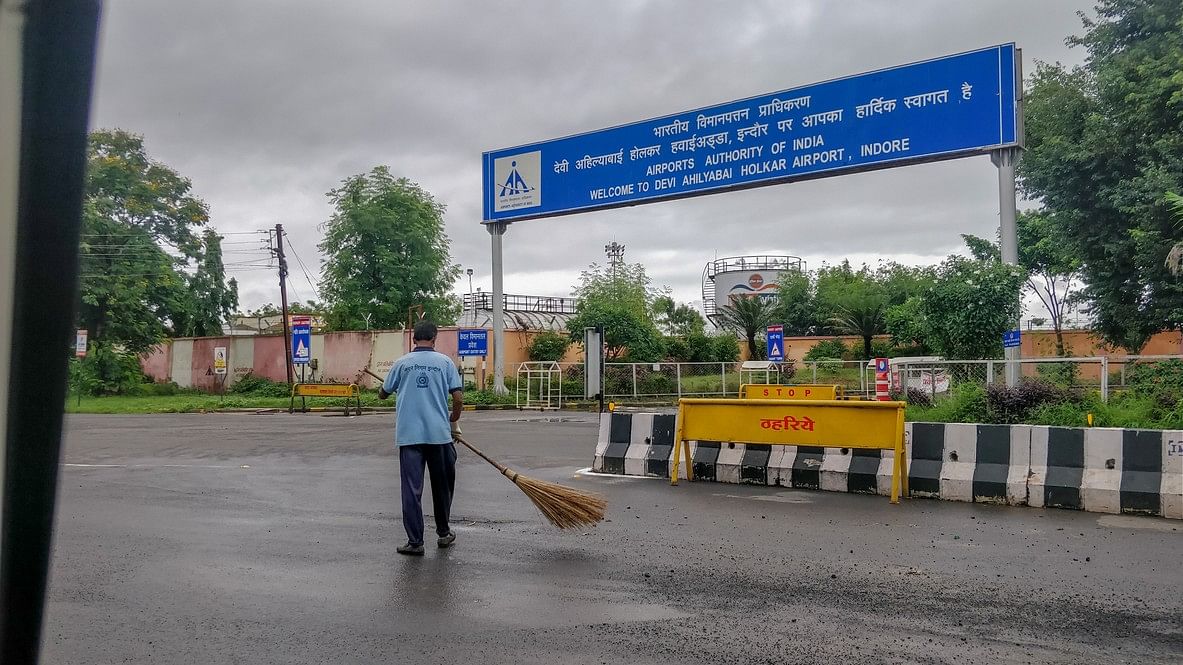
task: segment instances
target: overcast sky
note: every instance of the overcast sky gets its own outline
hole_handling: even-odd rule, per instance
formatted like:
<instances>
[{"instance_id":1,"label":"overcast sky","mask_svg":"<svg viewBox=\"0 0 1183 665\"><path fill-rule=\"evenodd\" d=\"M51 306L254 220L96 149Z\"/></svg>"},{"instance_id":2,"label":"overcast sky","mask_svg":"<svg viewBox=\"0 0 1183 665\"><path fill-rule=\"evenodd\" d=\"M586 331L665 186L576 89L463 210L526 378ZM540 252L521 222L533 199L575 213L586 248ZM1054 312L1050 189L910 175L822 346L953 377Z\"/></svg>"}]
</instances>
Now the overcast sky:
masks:
<instances>
[{"instance_id":1,"label":"overcast sky","mask_svg":"<svg viewBox=\"0 0 1183 665\"><path fill-rule=\"evenodd\" d=\"M1081 32L1077 13L1092 3L1068 0L853 0L561 2L220 1L109 0L105 5L92 126L143 133L150 154L192 180L194 194L209 203L213 227L226 234L284 225L315 282L320 263L317 226L331 214L324 194L345 178L382 164L422 185L447 207L446 222L456 263L475 270L474 286L491 289L489 237L481 225L481 152L654 117L841 76L1011 41L1022 48L1028 73L1036 60L1079 63L1084 54L1063 44L1066 36ZM716 255L783 253L803 257L811 268L841 260L934 263L961 248L960 232L992 237L997 229L998 188L996 169L985 156L511 225L505 238L506 292L566 296L583 266L604 259L603 246L612 239L626 245L626 260L643 262L656 283L671 286L679 301L699 301L702 266ZM279 301L274 271L237 270L243 308ZM290 286L300 300L314 297L312 288L294 260ZM227 260L241 263L266 254L251 244L234 244ZM455 291L468 292L465 277Z\"/></svg>"}]
</instances>

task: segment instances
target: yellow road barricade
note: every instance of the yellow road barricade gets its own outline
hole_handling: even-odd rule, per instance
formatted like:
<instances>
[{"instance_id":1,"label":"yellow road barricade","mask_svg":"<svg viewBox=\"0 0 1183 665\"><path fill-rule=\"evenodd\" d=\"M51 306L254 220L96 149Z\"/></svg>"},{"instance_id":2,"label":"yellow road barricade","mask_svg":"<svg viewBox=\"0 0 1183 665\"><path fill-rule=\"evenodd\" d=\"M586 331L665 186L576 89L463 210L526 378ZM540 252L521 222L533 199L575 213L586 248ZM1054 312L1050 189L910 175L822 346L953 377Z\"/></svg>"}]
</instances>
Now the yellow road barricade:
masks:
<instances>
[{"instance_id":1,"label":"yellow road barricade","mask_svg":"<svg viewBox=\"0 0 1183 665\"><path fill-rule=\"evenodd\" d=\"M307 413L306 397L329 397L346 398L345 414L349 415L352 401L355 405L357 415L361 415L360 389L357 384L334 384L296 383L292 389L289 413L294 412L294 401L296 397L300 397L302 402L302 411Z\"/></svg>"},{"instance_id":2,"label":"yellow road barricade","mask_svg":"<svg viewBox=\"0 0 1183 665\"><path fill-rule=\"evenodd\" d=\"M742 384L740 393L744 399L808 400L835 400L843 398L843 390L841 385L810 384L794 385L760 384Z\"/></svg>"},{"instance_id":3,"label":"yellow road barricade","mask_svg":"<svg viewBox=\"0 0 1183 665\"><path fill-rule=\"evenodd\" d=\"M688 458L687 478L693 481L693 460L690 454L689 441L710 441L760 444L894 450L892 479L891 502L898 503L901 489L907 495L907 463L904 445L904 402L869 402L826 400L811 401L775 399L687 399L679 400L673 460L671 467L671 485L677 485L682 453Z\"/></svg>"}]
</instances>

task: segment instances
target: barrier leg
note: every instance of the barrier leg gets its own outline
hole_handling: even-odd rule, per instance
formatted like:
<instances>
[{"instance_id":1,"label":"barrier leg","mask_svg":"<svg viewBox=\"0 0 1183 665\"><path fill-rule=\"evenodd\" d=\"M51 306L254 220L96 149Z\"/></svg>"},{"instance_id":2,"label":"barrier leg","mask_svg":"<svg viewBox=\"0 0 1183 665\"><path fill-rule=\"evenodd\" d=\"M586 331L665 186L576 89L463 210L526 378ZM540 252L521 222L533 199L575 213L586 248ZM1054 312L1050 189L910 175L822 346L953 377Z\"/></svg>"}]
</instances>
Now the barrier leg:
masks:
<instances>
[{"instance_id":1,"label":"barrier leg","mask_svg":"<svg viewBox=\"0 0 1183 665\"><path fill-rule=\"evenodd\" d=\"M901 481L901 461L897 446L897 451L893 460L892 481L890 503L895 504L899 504L899 497Z\"/></svg>"},{"instance_id":2,"label":"barrier leg","mask_svg":"<svg viewBox=\"0 0 1183 665\"><path fill-rule=\"evenodd\" d=\"M908 463L906 457L906 447L898 453L899 457L899 464L901 472L901 484L902 494L905 498L909 497L909 483L908 478L909 474Z\"/></svg>"},{"instance_id":3,"label":"barrier leg","mask_svg":"<svg viewBox=\"0 0 1183 665\"><path fill-rule=\"evenodd\" d=\"M687 477L689 481L694 481L694 476L693 461L690 448L689 441L683 440L682 444L684 448L685 455L687 460Z\"/></svg>"},{"instance_id":4,"label":"barrier leg","mask_svg":"<svg viewBox=\"0 0 1183 665\"><path fill-rule=\"evenodd\" d=\"M678 483L679 468L681 459L681 448L682 444L679 431L679 437L675 440L672 463L670 469L671 478L670 479L670 484L675 487Z\"/></svg>"}]
</instances>

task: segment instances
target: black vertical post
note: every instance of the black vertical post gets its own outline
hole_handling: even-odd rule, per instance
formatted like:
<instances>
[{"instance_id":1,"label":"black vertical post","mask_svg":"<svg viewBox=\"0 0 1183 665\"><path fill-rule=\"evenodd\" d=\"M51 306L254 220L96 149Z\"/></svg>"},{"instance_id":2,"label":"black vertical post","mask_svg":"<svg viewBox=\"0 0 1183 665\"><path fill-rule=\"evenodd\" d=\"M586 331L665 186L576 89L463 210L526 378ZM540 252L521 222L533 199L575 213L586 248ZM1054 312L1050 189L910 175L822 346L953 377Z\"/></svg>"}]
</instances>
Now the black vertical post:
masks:
<instances>
[{"instance_id":1,"label":"black vertical post","mask_svg":"<svg viewBox=\"0 0 1183 665\"><path fill-rule=\"evenodd\" d=\"M18 185L16 200L16 247L12 312L0 312L0 325L12 326L10 371L0 379L8 382L7 412L0 549L0 663L37 663L50 558L64 404L67 390L67 340L72 339L78 290L78 253L89 109L100 8L98 0L31 1L5 4L3 22L24 20L22 45ZM4 61L0 67L15 66Z\"/></svg>"},{"instance_id":2,"label":"black vertical post","mask_svg":"<svg viewBox=\"0 0 1183 665\"><path fill-rule=\"evenodd\" d=\"M285 355L285 363L287 382L290 386L294 380L293 373L291 343L289 324L289 313L286 286L286 279L288 272L286 260L283 247L284 235L282 224L275 224L276 253L278 261L281 296L281 308Z\"/></svg>"}]
</instances>

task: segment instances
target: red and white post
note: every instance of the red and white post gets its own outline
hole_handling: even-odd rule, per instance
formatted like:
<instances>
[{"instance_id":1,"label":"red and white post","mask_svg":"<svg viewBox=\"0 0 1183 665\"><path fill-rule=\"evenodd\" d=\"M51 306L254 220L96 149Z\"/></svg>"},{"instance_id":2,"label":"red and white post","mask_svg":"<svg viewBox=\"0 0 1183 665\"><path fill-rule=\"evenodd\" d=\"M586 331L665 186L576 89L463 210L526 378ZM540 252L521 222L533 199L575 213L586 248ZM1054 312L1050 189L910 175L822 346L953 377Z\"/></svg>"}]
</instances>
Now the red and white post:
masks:
<instances>
[{"instance_id":1,"label":"red and white post","mask_svg":"<svg viewBox=\"0 0 1183 665\"><path fill-rule=\"evenodd\" d=\"M875 358L875 365L876 371L875 388L876 400L881 401L888 401L890 398L890 362L888 358Z\"/></svg>"}]
</instances>

